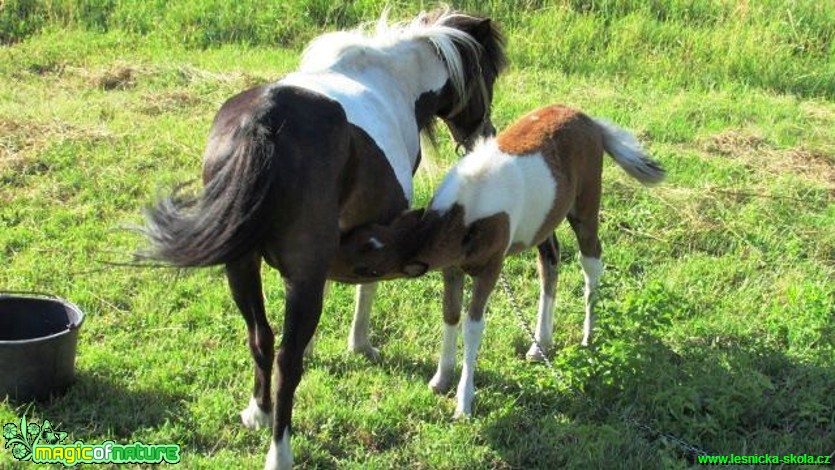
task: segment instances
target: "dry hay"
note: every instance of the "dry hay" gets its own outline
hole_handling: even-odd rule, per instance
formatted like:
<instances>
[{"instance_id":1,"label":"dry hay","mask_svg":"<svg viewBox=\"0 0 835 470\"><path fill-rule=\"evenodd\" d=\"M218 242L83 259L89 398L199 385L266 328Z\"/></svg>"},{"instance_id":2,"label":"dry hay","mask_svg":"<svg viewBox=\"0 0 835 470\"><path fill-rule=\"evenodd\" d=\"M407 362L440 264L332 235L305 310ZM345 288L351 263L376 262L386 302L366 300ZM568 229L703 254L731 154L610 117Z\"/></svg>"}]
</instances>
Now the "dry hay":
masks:
<instances>
[{"instance_id":1,"label":"dry hay","mask_svg":"<svg viewBox=\"0 0 835 470\"><path fill-rule=\"evenodd\" d=\"M711 154L718 155L741 162L752 171L763 172L773 175L792 173L800 175L808 179L821 183L829 189L835 190L835 155L820 150L816 150L800 147L785 149L777 148L762 137L754 133L737 130L730 130L710 137L703 142L704 149Z\"/></svg>"},{"instance_id":2,"label":"dry hay","mask_svg":"<svg viewBox=\"0 0 835 470\"><path fill-rule=\"evenodd\" d=\"M122 90L135 87L138 73L138 69L125 63L117 62L107 70L90 76L89 81L93 86L106 90Z\"/></svg>"},{"instance_id":3,"label":"dry hay","mask_svg":"<svg viewBox=\"0 0 835 470\"><path fill-rule=\"evenodd\" d=\"M16 120L5 117L0 117L0 172L24 172L44 165L38 163L36 157L50 145L56 142L86 140L97 141L110 140L114 137L111 132L103 128L85 128L60 120L52 120L43 122L23 120Z\"/></svg>"},{"instance_id":4,"label":"dry hay","mask_svg":"<svg viewBox=\"0 0 835 470\"><path fill-rule=\"evenodd\" d=\"M149 93L145 94L141 100L143 104L138 110L142 113L151 116L156 116L198 106L205 101L202 97L194 93L184 90L175 90L171 91Z\"/></svg>"}]
</instances>

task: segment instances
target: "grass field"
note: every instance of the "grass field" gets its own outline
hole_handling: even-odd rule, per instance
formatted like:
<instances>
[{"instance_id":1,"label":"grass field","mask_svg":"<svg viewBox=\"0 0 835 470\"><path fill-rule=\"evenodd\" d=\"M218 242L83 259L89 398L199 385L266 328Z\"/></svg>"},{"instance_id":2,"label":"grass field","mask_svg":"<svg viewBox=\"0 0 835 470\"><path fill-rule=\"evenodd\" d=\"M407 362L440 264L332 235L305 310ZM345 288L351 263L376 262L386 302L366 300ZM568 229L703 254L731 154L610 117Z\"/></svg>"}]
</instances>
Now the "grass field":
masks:
<instances>
[{"instance_id":1,"label":"grass field","mask_svg":"<svg viewBox=\"0 0 835 470\"><path fill-rule=\"evenodd\" d=\"M529 342L500 289L492 296L476 379L477 394L473 420L452 421L453 398L433 395L426 385L434 370L441 338L440 275L382 284L372 318L372 341L383 350L377 365L345 352L354 288L335 284L327 300L316 347L296 396L294 450L298 466L312 468L686 468L694 461L672 443L624 423L627 416L720 454L833 454L835 450L835 28L835 3L823 1L671 0L512 1L451 2L464 9L485 12L504 24L512 65L497 85L493 121L501 128L526 111L552 101L575 106L634 130L669 171L668 181L658 188L644 189L609 162L605 165L602 233L604 265L596 347L581 349L582 277L572 233L561 226L562 254L553 358L566 380L557 384L546 368L523 360ZM87 313L80 340L76 386L51 404L25 405L0 402L0 424L26 418L55 422L75 440L181 444L186 468L255 468L263 464L269 432L243 429L238 414L249 398L252 376L244 326L218 268L186 272L110 267L101 261L123 261L142 241L119 227L140 222L142 208L173 183L197 179L210 121L223 100L245 87L275 79L294 68L305 42L320 33L376 18L383 0L286 2L190 0L175 3L101 0L0 1L0 210L0 288L45 291L69 298ZM538 288L534 255L513 258L504 271L530 321L534 320ZM425 162L417 177L417 200L423 205L455 155L444 138L437 155ZM280 326L283 295L277 272L264 269L268 301L274 327ZM393 17L405 18L419 11L421 2L393 2ZM17 466L9 451L0 449L0 468ZM591 403L573 398L567 385L581 389Z\"/></svg>"}]
</instances>

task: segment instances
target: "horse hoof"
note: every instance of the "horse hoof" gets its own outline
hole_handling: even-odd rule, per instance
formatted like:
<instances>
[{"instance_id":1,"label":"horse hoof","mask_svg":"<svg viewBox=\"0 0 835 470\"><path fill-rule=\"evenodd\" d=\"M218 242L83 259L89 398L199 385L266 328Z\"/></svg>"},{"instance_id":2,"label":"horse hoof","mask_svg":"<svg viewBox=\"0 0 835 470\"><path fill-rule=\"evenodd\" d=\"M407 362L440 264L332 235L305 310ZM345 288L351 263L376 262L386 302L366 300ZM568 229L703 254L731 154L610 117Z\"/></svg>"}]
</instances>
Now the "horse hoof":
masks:
<instances>
[{"instance_id":1,"label":"horse hoof","mask_svg":"<svg viewBox=\"0 0 835 470\"><path fill-rule=\"evenodd\" d=\"M256 429L267 428L271 426L272 419L271 418L271 413L263 411L257 404L254 398L251 398L248 406L240 412L241 419L244 426L250 429Z\"/></svg>"},{"instance_id":2,"label":"horse hoof","mask_svg":"<svg viewBox=\"0 0 835 470\"><path fill-rule=\"evenodd\" d=\"M436 373L433 377L428 384L429 388L436 394L442 394L446 393L449 389L451 382L448 377L443 377Z\"/></svg>"},{"instance_id":3,"label":"horse hoof","mask_svg":"<svg viewBox=\"0 0 835 470\"><path fill-rule=\"evenodd\" d=\"M378 348L373 347L370 345L359 347L351 347L351 352L365 356L370 362L375 363L380 362L381 354Z\"/></svg>"},{"instance_id":4,"label":"horse hoof","mask_svg":"<svg viewBox=\"0 0 835 470\"><path fill-rule=\"evenodd\" d=\"M289 432L286 428L282 438L278 441L273 440L266 458L264 469L267 470L292 470L293 466L293 457L290 442Z\"/></svg>"},{"instance_id":5,"label":"horse hoof","mask_svg":"<svg viewBox=\"0 0 835 470\"><path fill-rule=\"evenodd\" d=\"M546 356L542 350L535 344L531 346L526 355L527 360L534 362L544 362Z\"/></svg>"},{"instance_id":6,"label":"horse hoof","mask_svg":"<svg viewBox=\"0 0 835 470\"><path fill-rule=\"evenodd\" d=\"M472 413L470 409L456 409L456 410L453 416L453 419L460 421L464 421L468 420L472 418Z\"/></svg>"}]
</instances>

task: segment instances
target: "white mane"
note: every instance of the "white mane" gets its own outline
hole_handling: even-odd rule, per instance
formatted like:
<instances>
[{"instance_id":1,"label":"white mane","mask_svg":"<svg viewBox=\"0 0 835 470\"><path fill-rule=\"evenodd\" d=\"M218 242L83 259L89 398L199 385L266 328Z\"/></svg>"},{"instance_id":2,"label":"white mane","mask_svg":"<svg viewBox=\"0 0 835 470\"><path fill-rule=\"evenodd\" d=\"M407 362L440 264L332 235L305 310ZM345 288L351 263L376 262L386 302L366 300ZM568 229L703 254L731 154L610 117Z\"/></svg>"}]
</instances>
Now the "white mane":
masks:
<instances>
[{"instance_id":1,"label":"white mane","mask_svg":"<svg viewBox=\"0 0 835 470\"><path fill-rule=\"evenodd\" d=\"M408 22L388 23L388 9L384 9L373 31L366 25L353 30L326 33L316 38L308 45L303 53L299 71L306 72L324 71L349 66L362 67L365 61L397 61L396 46L413 41L428 41L435 49L446 67L453 87L458 97L465 97L466 77L463 60L457 45L463 46L476 54L481 46L469 34L444 24L459 15L446 10L430 24L425 13Z\"/></svg>"}]
</instances>

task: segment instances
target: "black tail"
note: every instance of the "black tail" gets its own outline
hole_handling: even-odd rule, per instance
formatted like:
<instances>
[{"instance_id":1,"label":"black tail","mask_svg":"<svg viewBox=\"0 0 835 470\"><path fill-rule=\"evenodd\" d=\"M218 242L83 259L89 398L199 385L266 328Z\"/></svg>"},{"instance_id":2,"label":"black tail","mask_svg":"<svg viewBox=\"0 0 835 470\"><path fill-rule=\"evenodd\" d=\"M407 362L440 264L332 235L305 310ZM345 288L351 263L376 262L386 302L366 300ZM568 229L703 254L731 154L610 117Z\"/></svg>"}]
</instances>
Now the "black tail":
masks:
<instances>
[{"instance_id":1,"label":"black tail","mask_svg":"<svg viewBox=\"0 0 835 470\"><path fill-rule=\"evenodd\" d=\"M167 198L161 200L145 211L146 225L141 229L152 245L149 253L140 255L168 262L175 266L190 267L216 265L233 261L254 250L260 245L270 224L272 187L274 180L274 145L267 136L267 130L258 124L250 122L247 126L240 127L229 137L233 150L213 166L214 174L199 196L184 196L178 188Z\"/></svg>"}]
</instances>

